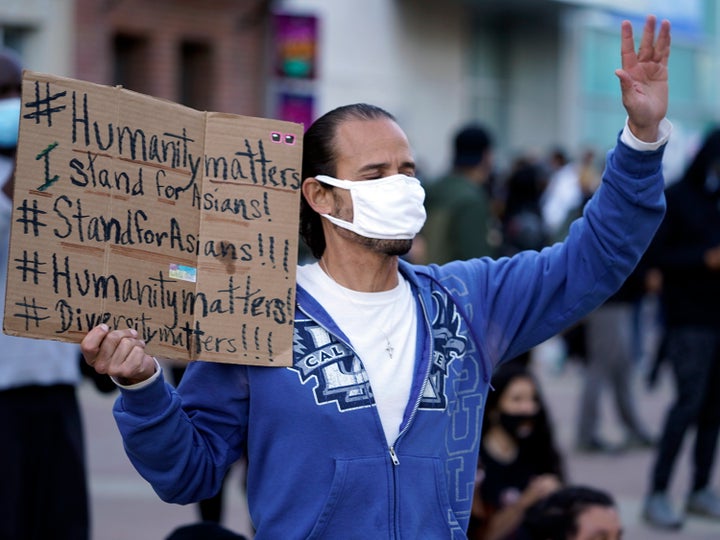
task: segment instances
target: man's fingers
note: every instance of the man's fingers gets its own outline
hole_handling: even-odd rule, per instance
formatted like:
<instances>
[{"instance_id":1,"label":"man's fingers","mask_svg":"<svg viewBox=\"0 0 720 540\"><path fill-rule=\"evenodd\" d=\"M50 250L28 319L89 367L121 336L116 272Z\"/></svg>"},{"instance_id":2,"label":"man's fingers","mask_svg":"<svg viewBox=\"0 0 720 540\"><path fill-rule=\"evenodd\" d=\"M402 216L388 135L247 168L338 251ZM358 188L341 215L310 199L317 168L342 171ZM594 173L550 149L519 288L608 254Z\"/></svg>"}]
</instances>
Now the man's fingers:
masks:
<instances>
[{"instance_id":1,"label":"man's fingers","mask_svg":"<svg viewBox=\"0 0 720 540\"><path fill-rule=\"evenodd\" d=\"M656 41L655 38L655 29L657 21L655 16L649 15L646 20L639 48L635 54L633 31L632 24L626 20L622 22L621 29L621 49L622 65L623 69L631 69L636 63L640 62L655 61L667 66L670 51L671 39L670 32L671 26L668 20L661 21Z\"/></svg>"},{"instance_id":2,"label":"man's fingers","mask_svg":"<svg viewBox=\"0 0 720 540\"><path fill-rule=\"evenodd\" d=\"M144 341L137 338L137 332L132 329L110 333L113 338L118 340L111 358L111 363L116 364L120 364L128 358L136 347L144 348Z\"/></svg>"},{"instance_id":3,"label":"man's fingers","mask_svg":"<svg viewBox=\"0 0 720 540\"><path fill-rule=\"evenodd\" d=\"M107 332L99 346L99 349L94 356L89 362L95 369L98 373L110 373L116 367L120 365L136 345L140 344L144 349L144 342L137 339L137 331L133 329L123 329Z\"/></svg>"},{"instance_id":4,"label":"man's fingers","mask_svg":"<svg viewBox=\"0 0 720 540\"><path fill-rule=\"evenodd\" d=\"M642 62L652 60L654 56L654 41L655 35L656 17L653 15L649 15L646 20L641 40L640 47L638 51L638 61Z\"/></svg>"},{"instance_id":5,"label":"man's fingers","mask_svg":"<svg viewBox=\"0 0 720 540\"><path fill-rule=\"evenodd\" d=\"M155 360L145 352L145 342L138 337L138 332L133 329L126 329L109 331L108 326L103 324L92 329L81 342L81 350L86 361L90 365L99 373L110 375L125 384L131 384L151 377L156 369Z\"/></svg>"},{"instance_id":6,"label":"man's fingers","mask_svg":"<svg viewBox=\"0 0 720 540\"><path fill-rule=\"evenodd\" d=\"M634 42L632 24L628 20L622 21L621 30L621 57L623 69L628 69L637 62L637 58L635 53Z\"/></svg>"},{"instance_id":7,"label":"man's fingers","mask_svg":"<svg viewBox=\"0 0 720 540\"><path fill-rule=\"evenodd\" d=\"M81 347L81 351L86 361L92 366L96 357L100 351L101 344L109 332L109 328L104 323L95 327L89 332L86 335L81 342L80 347Z\"/></svg>"},{"instance_id":8,"label":"man's fingers","mask_svg":"<svg viewBox=\"0 0 720 540\"><path fill-rule=\"evenodd\" d=\"M621 69L616 69L615 73L618 78L620 82L621 88L623 90L630 90L633 85L633 79L625 70Z\"/></svg>"},{"instance_id":9,"label":"man's fingers","mask_svg":"<svg viewBox=\"0 0 720 540\"><path fill-rule=\"evenodd\" d=\"M670 52L671 40L671 33L670 35L671 23L667 20L663 20L660 25L660 29L654 49L654 60L661 63L667 67Z\"/></svg>"},{"instance_id":10,"label":"man's fingers","mask_svg":"<svg viewBox=\"0 0 720 540\"><path fill-rule=\"evenodd\" d=\"M126 338L122 343L122 347L129 347L131 348L123 350L127 353L123 355L120 362L113 362L110 364L108 374L118 379L122 379L129 381L148 378L154 372L155 366L154 360L145 353L144 342L138 340L132 341Z\"/></svg>"}]
</instances>

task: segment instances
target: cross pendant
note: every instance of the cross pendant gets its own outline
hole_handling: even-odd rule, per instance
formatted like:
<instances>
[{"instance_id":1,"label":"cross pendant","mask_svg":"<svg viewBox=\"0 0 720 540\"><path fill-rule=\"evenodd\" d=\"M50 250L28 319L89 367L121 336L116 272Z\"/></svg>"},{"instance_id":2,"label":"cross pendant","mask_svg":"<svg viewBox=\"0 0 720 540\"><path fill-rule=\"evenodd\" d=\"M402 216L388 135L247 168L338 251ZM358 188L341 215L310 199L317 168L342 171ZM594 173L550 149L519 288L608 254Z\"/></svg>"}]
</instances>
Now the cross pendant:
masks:
<instances>
[{"instance_id":1,"label":"cross pendant","mask_svg":"<svg viewBox=\"0 0 720 540\"><path fill-rule=\"evenodd\" d=\"M386 340L387 344L387 345L385 349L391 360L393 357L393 355L394 349L391 344L389 340L389 339Z\"/></svg>"}]
</instances>

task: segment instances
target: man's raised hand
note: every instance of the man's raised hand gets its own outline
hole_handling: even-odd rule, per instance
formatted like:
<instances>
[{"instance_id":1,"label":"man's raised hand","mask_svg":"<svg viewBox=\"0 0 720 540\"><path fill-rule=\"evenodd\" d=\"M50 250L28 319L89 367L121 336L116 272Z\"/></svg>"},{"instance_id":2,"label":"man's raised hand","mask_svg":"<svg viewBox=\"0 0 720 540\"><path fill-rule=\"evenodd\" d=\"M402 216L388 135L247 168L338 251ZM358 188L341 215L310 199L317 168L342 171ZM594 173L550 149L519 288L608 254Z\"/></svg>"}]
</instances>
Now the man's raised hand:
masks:
<instances>
[{"instance_id":1,"label":"man's raised hand","mask_svg":"<svg viewBox=\"0 0 720 540\"><path fill-rule=\"evenodd\" d=\"M646 20L639 48L635 53L632 24L628 21L623 21L621 43L622 68L615 71L620 81L623 104L628 114L628 124L630 129L638 139L648 142L657 140L659 123L666 116L668 105L668 61L670 50L670 23L666 19L661 22L657 40L655 36L656 17L650 14Z\"/></svg>"}]
</instances>

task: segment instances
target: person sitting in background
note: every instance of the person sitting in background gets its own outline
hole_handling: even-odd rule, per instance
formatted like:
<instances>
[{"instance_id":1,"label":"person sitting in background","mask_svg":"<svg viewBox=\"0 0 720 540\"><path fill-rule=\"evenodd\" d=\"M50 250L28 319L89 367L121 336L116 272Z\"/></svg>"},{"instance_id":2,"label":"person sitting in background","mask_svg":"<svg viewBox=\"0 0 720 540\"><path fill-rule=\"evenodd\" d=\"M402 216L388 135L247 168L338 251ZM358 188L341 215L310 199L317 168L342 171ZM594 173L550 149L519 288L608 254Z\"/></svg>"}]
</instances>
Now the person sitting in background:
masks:
<instances>
[{"instance_id":1,"label":"person sitting in background","mask_svg":"<svg viewBox=\"0 0 720 540\"><path fill-rule=\"evenodd\" d=\"M624 533L614 499L609 493L593 487L576 485L564 487L537 502L526 511L518 534L518 540L620 540Z\"/></svg>"},{"instance_id":2,"label":"person sitting in background","mask_svg":"<svg viewBox=\"0 0 720 540\"><path fill-rule=\"evenodd\" d=\"M533 375L521 363L511 362L497 369L490 382L495 390L489 393L485 411L478 469L478 478L473 505L473 521L468 535L469 539L496 540L512 538L527 508L538 500L559 488L564 481L563 462L555 444L551 426L538 384Z\"/></svg>"}]
</instances>

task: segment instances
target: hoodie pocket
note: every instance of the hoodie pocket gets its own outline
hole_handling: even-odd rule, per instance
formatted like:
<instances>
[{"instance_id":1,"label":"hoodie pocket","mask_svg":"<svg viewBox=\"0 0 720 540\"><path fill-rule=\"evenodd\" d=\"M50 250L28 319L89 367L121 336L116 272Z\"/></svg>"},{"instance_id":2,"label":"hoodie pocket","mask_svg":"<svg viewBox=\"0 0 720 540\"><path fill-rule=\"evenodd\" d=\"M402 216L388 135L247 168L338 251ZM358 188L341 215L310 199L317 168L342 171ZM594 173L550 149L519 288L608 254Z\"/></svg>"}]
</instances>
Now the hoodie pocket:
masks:
<instances>
[{"instance_id":1,"label":"hoodie pocket","mask_svg":"<svg viewBox=\"0 0 720 540\"><path fill-rule=\"evenodd\" d=\"M445 477L441 461L435 458L421 458L401 456L399 465L392 467L388 457L336 460L334 477L323 508L307 540L341 539L345 540L398 538L394 534L399 532L401 538L414 539L419 538L445 540L456 537L456 530L463 534L449 503Z\"/></svg>"},{"instance_id":2,"label":"hoodie pocket","mask_svg":"<svg viewBox=\"0 0 720 540\"><path fill-rule=\"evenodd\" d=\"M444 540L460 538L466 538L466 533L459 523L450 502L447 483L447 476L442 462L439 458L402 456L397 471L399 489L398 494L398 518L400 522L401 539L431 539Z\"/></svg>"},{"instance_id":3,"label":"hoodie pocket","mask_svg":"<svg viewBox=\"0 0 720 540\"><path fill-rule=\"evenodd\" d=\"M389 538L390 513L388 504L391 494L391 472L388 467L389 459L381 457L344 460L336 459L334 476L323 508L307 540L334 539L342 538L348 540L374 538Z\"/></svg>"}]
</instances>

